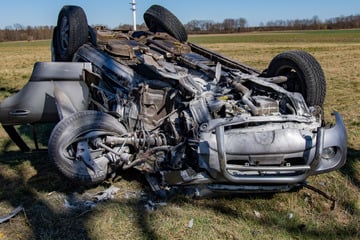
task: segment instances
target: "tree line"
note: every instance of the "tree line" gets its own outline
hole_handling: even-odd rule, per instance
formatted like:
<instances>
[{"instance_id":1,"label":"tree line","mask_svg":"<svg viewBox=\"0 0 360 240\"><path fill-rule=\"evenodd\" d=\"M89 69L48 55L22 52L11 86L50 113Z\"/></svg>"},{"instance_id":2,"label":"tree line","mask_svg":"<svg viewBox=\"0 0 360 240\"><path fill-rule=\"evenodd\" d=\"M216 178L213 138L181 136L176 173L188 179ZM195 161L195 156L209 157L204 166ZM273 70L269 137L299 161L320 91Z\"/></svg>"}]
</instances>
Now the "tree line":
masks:
<instances>
[{"instance_id":1,"label":"tree line","mask_svg":"<svg viewBox=\"0 0 360 240\"><path fill-rule=\"evenodd\" d=\"M34 40L51 39L54 27L52 26L42 26L34 27L30 26L24 27L23 25L17 24L12 25L14 26L9 26L4 29L0 29L0 42L11 41L30 41Z\"/></svg>"},{"instance_id":2,"label":"tree line","mask_svg":"<svg viewBox=\"0 0 360 240\"><path fill-rule=\"evenodd\" d=\"M225 19L221 22L216 22L212 20L193 20L183 25L189 34L194 33L208 34L209 33L234 33L239 32L262 31L285 30L300 30L341 29L360 28L360 15L351 15L349 16L343 16L329 19L322 21L317 15L309 19L282 20L269 21L265 23L260 23L260 26L252 27L248 26L248 21L244 18L229 18ZM13 26L9 26L4 29L0 29L0 42L11 41L28 41L46 39L51 39L52 37L54 26L41 26L35 27L29 26L25 27L19 24L14 24ZM119 26L120 29L131 29L132 25L124 24ZM140 24L137 29L146 29L146 25Z\"/></svg>"},{"instance_id":3,"label":"tree line","mask_svg":"<svg viewBox=\"0 0 360 240\"><path fill-rule=\"evenodd\" d=\"M252 27L248 26L247 20L243 18L231 18L225 19L221 22L215 22L211 20L193 20L184 25L188 33L234 33L238 32L261 31L288 30L317 30L324 29L322 30L337 29L343 29L360 28L360 15L352 15L348 16L344 16L332 18L323 21L319 19L317 15L309 19L281 20L269 21L265 23L260 23L259 26Z\"/></svg>"}]
</instances>

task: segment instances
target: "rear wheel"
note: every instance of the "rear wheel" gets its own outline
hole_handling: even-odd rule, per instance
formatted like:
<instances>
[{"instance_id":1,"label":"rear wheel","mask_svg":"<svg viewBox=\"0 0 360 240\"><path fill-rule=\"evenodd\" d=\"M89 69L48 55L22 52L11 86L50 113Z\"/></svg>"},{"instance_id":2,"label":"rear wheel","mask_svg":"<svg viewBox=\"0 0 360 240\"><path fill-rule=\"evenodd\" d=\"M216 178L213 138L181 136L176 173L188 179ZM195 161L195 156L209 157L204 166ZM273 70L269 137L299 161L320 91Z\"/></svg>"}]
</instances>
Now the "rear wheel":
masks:
<instances>
[{"instance_id":1,"label":"rear wheel","mask_svg":"<svg viewBox=\"0 0 360 240\"><path fill-rule=\"evenodd\" d=\"M101 182L106 179L107 175L112 172L109 168L109 156L107 150L98 145L96 141L102 141L107 136L119 136L126 133L126 128L113 117L103 112L91 111L82 111L73 114L59 122L53 130L49 139L48 148L50 158L64 175L74 181L89 185Z\"/></svg>"},{"instance_id":2,"label":"rear wheel","mask_svg":"<svg viewBox=\"0 0 360 240\"><path fill-rule=\"evenodd\" d=\"M306 102L309 106L313 106L317 105L322 107L325 99L326 91L326 83L323 71L319 63L313 56L306 52L302 51L286 51L273 58L269 65L267 72L268 77L281 76L285 76L289 79L280 85L287 90L293 92L298 92L302 94Z\"/></svg>"},{"instance_id":3,"label":"rear wheel","mask_svg":"<svg viewBox=\"0 0 360 240\"><path fill-rule=\"evenodd\" d=\"M53 30L55 31L53 35L54 37L53 42L54 52L55 61L71 61L73 55L78 48L82 45L88 41L88 26L87 19L85 13L81 7L75 6L64 6L60 11L58 16L57 27Z\"/></svg>"},{"instance_id":4,"label":"rear wheel","mask_svg":"<svg viewBox=\"0 0 360 240\"><path fill-rule=\"evenodd\" d=\"M165 32L172 36L181 42L186 42L188 37L185 29L183 25L176 16L172 14L169 10L161 6L157 5L153 5L144 13L144 20L147 26L151 32Z\"/></svg>"}]
</instances>

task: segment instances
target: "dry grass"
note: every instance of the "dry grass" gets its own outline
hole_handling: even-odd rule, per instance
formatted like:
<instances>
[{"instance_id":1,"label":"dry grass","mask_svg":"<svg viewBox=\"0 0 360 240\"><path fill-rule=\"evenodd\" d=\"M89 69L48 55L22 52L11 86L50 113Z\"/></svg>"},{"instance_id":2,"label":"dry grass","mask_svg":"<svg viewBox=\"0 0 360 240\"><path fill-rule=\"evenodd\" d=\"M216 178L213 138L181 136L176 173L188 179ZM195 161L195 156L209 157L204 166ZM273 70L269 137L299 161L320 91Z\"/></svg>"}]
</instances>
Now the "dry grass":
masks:
<instances>
[{"instance_id":1,"label":"dry grass","mask_svg":"<svg viewBox=\"0 0 360 240\"><path fill-rule=\"evenodd\" d=\"M348 39L360 38L355 32L348 35L324 34L320 32L308 35L301 33L287 33L288 43L284 39L284 33L253 34L236 36L229 40L226 35L215 39L220 43L216 43L202 36L193 36L191 40L196 41L207 47L262 70L266 68L272 57L282 51L293 49L302 49L308 51L316 57L322 65L328 81L326 104L326 119L331 120L330 112L334 109L339 110L345 120L349 137L349 150L348 163L342 170L310 178L309 183L338 198L336 210L330 211L330 202L309 190L303 189L298 192L277 194L270 196L253 195L229 198L193 200L180 196L167 202L166 206L159 207L155 212L146 212L144 200L152 197L145 183L137 172L124 175L122 179L112 184L122 189L112 201L99 204L96 208L88 212L70 211L64 208L64 199L72 193L95 192L104 189L107 185L87 189L69 183L56 172L48 161L46 154L23 154L19 152L0 127L0 215L5 214L19 204L24 204L26 216L22 213L0 226L0 240L7 239L346 239L359 239L360 213L360 114L358 110L360 90L360 77L358 56L360 56L360 41ZM0 43L0 100L17 90L26 82L35 61L46 61L50 59L49 42L33 43ZM192 219L194 225L189 229L189 223Z\"/></svg>"}]
</instances>

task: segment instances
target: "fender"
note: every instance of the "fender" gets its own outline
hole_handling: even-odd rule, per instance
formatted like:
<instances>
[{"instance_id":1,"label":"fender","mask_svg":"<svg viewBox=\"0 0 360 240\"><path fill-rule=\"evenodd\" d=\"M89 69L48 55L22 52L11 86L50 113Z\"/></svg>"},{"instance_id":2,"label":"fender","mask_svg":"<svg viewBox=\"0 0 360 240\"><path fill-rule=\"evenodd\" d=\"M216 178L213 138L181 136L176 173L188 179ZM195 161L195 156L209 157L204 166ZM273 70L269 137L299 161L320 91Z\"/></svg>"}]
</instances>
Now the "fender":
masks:
<instances>
[{"instance_id":1,"label":"fender","mask_svg":"<svg viewBox=\"0 0 360 240\"><path fill-rule=\"evenodd\" d=\"M0 122L10 137L22 151L28 152L30 149L21 138L14 127L16 125L33 125L39 123L56 123L62 118L70 113L87 109L89 100L89 88L83 80L83 70L92 71L92 63L62 62L37 62L34 66L32 74L29 80L21 90L15 94L11 95L0 103Z\"/></svg>"}]
</instances>

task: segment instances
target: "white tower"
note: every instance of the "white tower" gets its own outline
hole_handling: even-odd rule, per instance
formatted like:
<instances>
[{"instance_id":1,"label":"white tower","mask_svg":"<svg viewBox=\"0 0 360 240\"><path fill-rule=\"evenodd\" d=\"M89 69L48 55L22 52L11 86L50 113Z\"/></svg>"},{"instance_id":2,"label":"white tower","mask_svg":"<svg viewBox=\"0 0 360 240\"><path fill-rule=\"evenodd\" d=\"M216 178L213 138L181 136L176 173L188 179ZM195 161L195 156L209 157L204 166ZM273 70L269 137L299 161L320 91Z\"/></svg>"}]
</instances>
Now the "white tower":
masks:
<instances>
[{"instance_id":1,"label":"white tower","mask_svg":"<svg viewBox=\"0 0 360 240\"><path fill-rule=\"evenodd\" d=\"M132 5L133 21L133 30L136 31L136 24L137 26L136 19L136 0L132 0L132 3L129 3Z\"/></svg>"}]
</instances>

